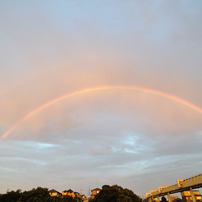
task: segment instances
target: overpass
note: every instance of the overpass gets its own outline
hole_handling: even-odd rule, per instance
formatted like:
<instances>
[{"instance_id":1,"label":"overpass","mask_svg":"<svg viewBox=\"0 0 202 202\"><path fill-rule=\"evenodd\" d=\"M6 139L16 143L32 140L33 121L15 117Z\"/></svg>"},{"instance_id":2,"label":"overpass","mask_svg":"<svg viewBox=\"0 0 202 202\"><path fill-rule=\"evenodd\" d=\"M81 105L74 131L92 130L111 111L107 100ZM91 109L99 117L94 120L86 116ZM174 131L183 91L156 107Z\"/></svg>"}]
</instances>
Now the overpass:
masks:
<instances>
[{"instance_id":1,"label":"overpass","mask_svg":"<svg viewBox=\"0 0 202 202\"><path fill-rule=\"evenodd\" d=\"M177 179L177 184L170 186L166 186L158 187L158 190L152 190L148 193L145 194L145 198L151 201L156 197L158 202L160 201L159 197L167 195L168 199L169 202L173 202L172 201L170 197L170 194L186 191L190 191L192 199L193 202L196 202L193 192L193 189L200 188L202 187L202 174L200 174L198 175L190 178L184 179Z\"/></svg>"}]
</instances>

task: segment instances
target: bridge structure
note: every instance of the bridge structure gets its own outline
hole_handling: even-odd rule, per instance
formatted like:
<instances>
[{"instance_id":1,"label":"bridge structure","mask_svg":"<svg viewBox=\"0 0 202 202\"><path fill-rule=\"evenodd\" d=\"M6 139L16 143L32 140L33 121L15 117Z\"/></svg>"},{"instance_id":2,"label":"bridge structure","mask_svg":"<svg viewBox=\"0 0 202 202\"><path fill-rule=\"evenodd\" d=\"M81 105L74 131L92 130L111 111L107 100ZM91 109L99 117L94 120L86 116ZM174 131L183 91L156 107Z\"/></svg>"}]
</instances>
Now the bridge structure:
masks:
<instances>
[{"instance_id":1,"label":"bridge structure","mask_svg":"<svg viewBox=\"0 0 202 202\"><path fill-rule=\"evenodd\" d=\"M190 178L184 179L177 179L177 184L170 186L164 186L158 187L158 190L151 190L150 192L145 194L145 199L147 199L151 202L154 198L157 198L157 201L160 202L160 196L164 196L167 195L168 201L171 202L172 202L170 195L171 194L186 191L190 191L191 197L193 202L196 202L196 200L193 193L193 189L201 188L202 186L202 174L200 174L198 175Z\"/></svg>"}]
</instances>

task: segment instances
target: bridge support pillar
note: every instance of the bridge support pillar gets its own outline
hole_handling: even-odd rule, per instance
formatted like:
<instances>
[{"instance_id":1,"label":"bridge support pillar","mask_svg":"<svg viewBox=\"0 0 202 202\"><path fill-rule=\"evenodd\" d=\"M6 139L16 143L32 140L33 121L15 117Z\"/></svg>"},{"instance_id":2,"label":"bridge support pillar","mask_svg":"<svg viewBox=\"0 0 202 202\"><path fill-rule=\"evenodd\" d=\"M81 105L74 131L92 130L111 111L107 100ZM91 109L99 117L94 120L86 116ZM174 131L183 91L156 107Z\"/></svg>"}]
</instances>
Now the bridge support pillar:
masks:
<instances>
[{"instance_id":1,"label":"bridge support pillar","mask_svg":"<svg viewBox=\"0 0 202 202\"><path fill-rule=\"evenodd\" d=\"M196 202L195 196L194 196L192 188L190 188L190 192L192 200L192 202Z\"/></svg>"},{"instance_id":2,"label":"bridge support pillar","mask_svg":"<svg viewBox=\"0 0 202 202\"><path fill-rule=\"evenodd\" d=\"M168 202L172 202L171 198L169 193L167 194L168 200Z\"/></svg>"},{"instance_id":3,"label":"bridge support pillar","mask_svg":"<svg viewBox=\"0 0 202 202\"><path fill-rule=\"evenodd\" d=\"M157 202L160 202L160 199L158 194L157 197Z\"/></svg>"}]
</instances>

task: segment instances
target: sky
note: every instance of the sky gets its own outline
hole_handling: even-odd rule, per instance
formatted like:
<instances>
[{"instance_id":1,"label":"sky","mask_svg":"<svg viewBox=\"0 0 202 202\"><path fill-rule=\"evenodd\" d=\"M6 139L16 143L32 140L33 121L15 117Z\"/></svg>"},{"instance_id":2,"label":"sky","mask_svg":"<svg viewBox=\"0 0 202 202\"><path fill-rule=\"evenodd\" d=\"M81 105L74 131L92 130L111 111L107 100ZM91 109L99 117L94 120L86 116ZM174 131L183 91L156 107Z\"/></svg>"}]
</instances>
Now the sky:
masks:
<instances>
[{"instance_id":1,"label":"sky","mask_svg":"<svg viewBox=\"0 0 202 202\"><path fill-rule=\"evenodd\" d=\"M22 0L0 0L0 153L0 193L4 193L8 190L28 190L39 186L57 190L61 192L68 189L88 194L88 190L107 184L112 185L117 184L132 191L141 197L151 190L156 190L159 186L176 184L176 179L188 178L202 173L202 112L202 28L201 24L202 14L202 2L198 0L164 0L134 0L102 0L62 0L58 1ZM95 90L104 87L108 89ZM85 89L95 89L90 92ZM169 95L177 99L170 99ZM194 104L198 109L193 109Z\"/></svg>"}]
</instances>

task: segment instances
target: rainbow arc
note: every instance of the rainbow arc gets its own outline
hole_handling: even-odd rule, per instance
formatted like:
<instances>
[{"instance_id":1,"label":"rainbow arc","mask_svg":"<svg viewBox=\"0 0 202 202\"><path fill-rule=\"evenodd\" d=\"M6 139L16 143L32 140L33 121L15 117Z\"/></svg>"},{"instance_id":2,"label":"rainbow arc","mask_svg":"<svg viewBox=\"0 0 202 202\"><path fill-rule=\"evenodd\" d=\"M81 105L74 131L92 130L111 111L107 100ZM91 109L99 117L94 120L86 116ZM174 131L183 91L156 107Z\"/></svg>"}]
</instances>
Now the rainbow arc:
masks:
<instances>
[{"instance_id":1,"label":"rainbow arc","mask_svg":"<svg viewBox=\"0 0 202 202\"><path fill-rule=\"evenodd\" d=\"M70 97L76 96L78 95L85 94L98 91L112 90L119 89L124 90L128 90L141 91L146 93L155 94L173 100L186 106L196 111L197 112L202 113L202 109L199 107L187 101L175 96L162 92L151 89L144 88L133 86L101 86L103 87L98 87L90 88L72 92L56 98L34 109L19 120L1 136L1 139L3 139L9 135L10 134L25 121L39 112L44 109L52 105Z\"/></svg>"}]
</instances>

